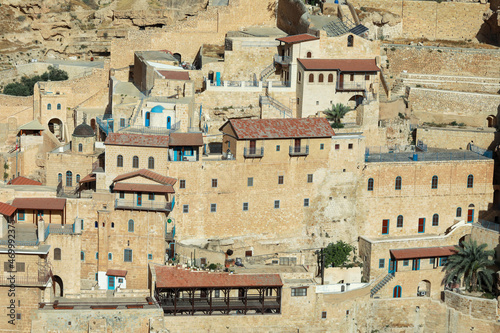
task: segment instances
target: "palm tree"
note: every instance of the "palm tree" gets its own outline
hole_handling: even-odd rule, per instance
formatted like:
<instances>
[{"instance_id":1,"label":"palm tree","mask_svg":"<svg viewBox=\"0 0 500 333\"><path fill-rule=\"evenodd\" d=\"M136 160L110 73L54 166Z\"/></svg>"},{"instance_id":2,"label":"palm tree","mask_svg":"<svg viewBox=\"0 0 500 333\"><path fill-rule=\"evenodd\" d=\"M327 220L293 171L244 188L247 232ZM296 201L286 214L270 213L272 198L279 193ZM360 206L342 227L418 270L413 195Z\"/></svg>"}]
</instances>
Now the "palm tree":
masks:
<instances>
[{"instance_id":1,"label":"palm tree","mask_svg":"<svg viewBox=\"0 0 500 333\"><path fill-rule=\"evenodd\" d=\"M449 257L444 269L446 273L445 272L444 284L452 283L455 279L458 281L463 280L467 290L472 291L482 290L482 285L484 284L487 290L491 292L494 271L486 267L494 265L493 260L488 259L494 255L494 250L485 250L488 244L477 245L476 241L468 241L463 242L463 247L455 246L457 253Z\"/></svg>"},{"instance_id":2,"label":"palm tree","mask_svg":"<svg viewBox=\"0 0 500 333\"><path fill-rule=\"evenodd\" d=\"M338 103L323 111L325 114L328 120L334 122L330 125L334 128L339 128L343 127L341 123L341 119L350 111L349 107L343 104L339 103Z\"/></svg>"}]
</instances>

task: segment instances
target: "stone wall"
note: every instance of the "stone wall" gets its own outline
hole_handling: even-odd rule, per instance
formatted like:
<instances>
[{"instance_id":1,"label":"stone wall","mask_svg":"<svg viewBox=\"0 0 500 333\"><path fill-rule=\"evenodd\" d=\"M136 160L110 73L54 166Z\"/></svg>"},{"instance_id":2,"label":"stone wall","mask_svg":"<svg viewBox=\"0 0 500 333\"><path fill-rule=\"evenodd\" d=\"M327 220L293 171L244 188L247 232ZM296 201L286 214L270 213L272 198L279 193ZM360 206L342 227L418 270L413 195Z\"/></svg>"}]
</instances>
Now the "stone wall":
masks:
<instances>
[{"instance_id":1,"label":"stone wall","mask_svg":"<svg viewBox=\"0 0 500 333\"><path fill-rule=\"evenodd\" d=\"M309 14L307 9L303 1L299 0L279 0L278 5L277 27L281 29L291 35L303 33L307 33L309 28L310 22Z\"/></svg>"},{"instance_id":2,"label":"stone wall","mask_svg":"<svg viewBox=\"0 0 500 333\"><path fill-rule=\"evenodd\" d=\"M474 225L471 231L471 239L477 241L479 245L485 243L488 245L486 249L489 250L494 250L495 254L493 258L496 262L500 261L500 234L496 231L489 229L484 228L478 225Z\"/></svg>"},{"instance_id":3,"label":"stone wall","mask_svg":"<svg viewBox=\"0 0 500 333\"><path fill-rule=\"evenodd\" d=\"M416 130L416 140L422 140L430 148L459 149L468 149L468 145L472 140L476 146L486 149L491 149L498 144L499 140L498 134L492 130L485 130L485 131L474 129L445 128L429 127L421 127Z\"/></svg>"},{"instance_id":4,"label":"stone wall","mask_svg":"<svg viewBox=\"0 0 500 333\"><path fill-rule=\"evenodd\" d=\"M471 297L460 294L450 291L444 291L445 295L445 304L449 307L454 309L464 314L472 316L472 317L485 320L496 321L498 314L498 301L494 299L493 300L475 297Z\"/></svg>"}]
</instances>

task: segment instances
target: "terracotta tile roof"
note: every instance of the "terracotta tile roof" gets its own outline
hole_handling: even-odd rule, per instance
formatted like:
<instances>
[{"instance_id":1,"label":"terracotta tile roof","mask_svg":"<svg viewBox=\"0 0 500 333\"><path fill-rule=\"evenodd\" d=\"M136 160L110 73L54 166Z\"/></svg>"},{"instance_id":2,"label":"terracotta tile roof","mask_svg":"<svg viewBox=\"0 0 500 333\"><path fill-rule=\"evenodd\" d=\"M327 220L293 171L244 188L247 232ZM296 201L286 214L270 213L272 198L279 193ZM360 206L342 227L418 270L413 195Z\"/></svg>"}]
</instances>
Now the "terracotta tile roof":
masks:
<instances>
[{"instance_id":1,"label":"terracotta tile roof","mask_svg":"<svg viewBox=\"0 0 500 333\"><path fill-rule=\"evenodd\" d=\"M214 273L202 271L192 271L181 268L168 266L155 266L156 276L156 288L163 288L218 288L229 287L233 288L244 287L260 287L258 286L279 287L283 285L279 274L240 274L218 273Z\"/></svg>"},{"instance_id":2,"label":"terracotta tile roof","mask_svg":"<svg viewBox=\"0 0 500 333\"><path fill-rule=\"evenodd\" d=\"M168 185L172 186L176 183L177 179L161 175L150 170L144 169L139 169L141 170L131 172L117 176L113 181L114 182L122 181L123 180L138 176L141 176L146 178L160 183L164 185Z\"/></svg>"},{"instance_id":3,"label":"terracotta tile roof","mask_svg":"<svg viewBox=\"0 0 500 333\"><path fill-rule=\"evenodd\" d=\"M131 146L154 147L163 147L168 148L169 138L170 137L162 135L145 135L139 134L117 133L110 133L106 140L104 144L108 145Z\"/></svg>"},{"instance_id":4,"label":"terracotta tile roof","mask_svg":"<svg viewBox=\"0 0 500 333\"><path fill-rule=\"evenodd\" d=\"M258 139L311 138L330 137L336 135L326 118L293 118L289 119L231 119L219 129L222 131L227 124L231 125L238 139Z\"/></svg>"},{"instance_id":5,"label":"terracotta tile roof","mask_svg":"<svg viewBox=\"0 0 500 333\"><path fill-rule=\"evenodd\" d=\"M376 64L375 59L298 59L299 64L307 70L339 70L342 72L369 72L380 71L379 67Z\"/></svg>"},{"instance_id":6,"label":"terracotta tile roof","mask_svg":"<svg viewBox=\"0 0 500 333\"><path fill-rule=\"evenodd\" d=\"M172 71L161 70L157 71L166 79L175 80L190 80L189 73L190 72L184 71Z\"/></svg>"},{"instance_id":7,"label":"terracotta tile roof","mask_svg":"<svg viewBox=\"0 0 500 333\"><path fill-rule=\"evenodd\" d=\"M66 199L56 198L17 198L12 202L12 206L14 206L18 209L23 209L44 210L64 210L65 205L66 203Z\"/></svg>"},{"instance_id":8,"label":"terracotta tile roof","mask_svg":"<svg viewBox=\"0 0 500 333\"><path fill-rule=\"evenodd\" d=\"M22 176L20 176L11 180L6 184L9 185L42 185L42 183Z\"/></svg>"},{"instance_id":9,"label":"terracotta tile roof","mask_svg":"<svg viewBox=\"0 0 500 333\"><path fill-rule=\"evenodd\" d=\"M4 203L0 202L0 214L7 216L12 216L15 212L17 209L17 208L11 205Z\"/></svg>"},{"instance_id":10,"label":"terracotta tile roof","mask_svg":"<svg viewBox=\"0 0 500 333\"><path fill-rule=\"evenodd\" d=\"M307 34L298 34L300 35L295 35L284 37L278 38L275 40L281 41L288 44L292 44L314 40L316 40L320 38L313 35Z\"/></svg>"},{"instance_id":11,"label":"terracotta tile roof","mask_svg":"<svg viewBox=\"0 0 500 333\"><path fill-rule=\"evenodd\" d=\"M113 186L113 191L136 192L160 193L176 193L171 185L161 185L145 184L123 183L116 183L114 187Z\"/></svg>"},{"instance_id":12,"label":"terracotta tile roof","mask_svg":"<svg viewBox=\"0 0 500 333\"><path fill-rule=\"evenodd\" d=\"M96 181L96 176L93 172L92 174L90 174L86 176L82 179L81 179L79 183L83 183L92 182Z\"/></svg>"},{"instance_id":13,"label":"terracotta tile roof","mask_svg":"<svg viewBox=\"0 0 500 333\"><path fill-rule=\"evenodd\" d=\"M170 136L169 142L169 146L203 146L203 137L202 133L171 133Z\"/></svg>"},{"instance_id":14,"label":"terracotta tile roof","mask_svg":"<svg viewBox=\"0 0 500 333\"><path fill-rule=\"evenodd\" d=\"M458 252L457 251L454 246L444 246L442 247L415 248L405 249L400 249L390 250L391 256L397 260L410 259L426 258L439 257L444 257L452 255Z\"/></svg>"},{"instance_id":15,"label":"terracotta tile roof","mask_svg":"<svg viewBox=\"0 0 500 333\"><path fill-rule=\"evenodd\" d=\"M108 269L106 273L107 276L111 276L124 277L127 275L127 271L125 270L120 270Z\"/></svg>"}]
</instances>

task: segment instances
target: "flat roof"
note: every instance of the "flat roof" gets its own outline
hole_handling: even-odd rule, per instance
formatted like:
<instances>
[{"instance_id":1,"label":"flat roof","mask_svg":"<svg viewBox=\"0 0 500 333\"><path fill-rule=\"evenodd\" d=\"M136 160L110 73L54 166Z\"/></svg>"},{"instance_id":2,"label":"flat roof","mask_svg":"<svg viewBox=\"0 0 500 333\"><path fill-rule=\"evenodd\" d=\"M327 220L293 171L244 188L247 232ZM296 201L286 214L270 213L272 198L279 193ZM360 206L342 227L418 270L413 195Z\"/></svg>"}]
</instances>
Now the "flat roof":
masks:
<instances>
[{"instance_id":1,"label":"flat roof","mask_svg":"<svg viewBox=\"0 0 500 333\"><path fill-rule=\"evenodd\" d=\"M307 71L324 70L339 70L342 72L376 72L381 70L376 64L375 59L297 59L299 64Z\"/></svg>"},{"instance_id":2,"label":"flat roof","mask_svg":"<svg viewBox=\"0 0 500 333\"><path fill-rule=\"evenodd\" d=\"M289 44L299 43L309 41L321 39L319 37L309 34L299 34L297 35L293 35L285 37L280 38L276 38L276 40Z\"/></svg>"},{"instance_id":3,"label":"flat roof","mask_svg":"<svg viewBox=\"0 0 500 333\"><path fill-rule=\"evenodd\" d=\"M440 247L415 248L403 249L398 249L390 250L391 256L397 260L410 259L427 258L440 257L444 257L452 255L458 252L454 246L444 246Z\"/></svg>"},{"instance_id":4,"label":"flat roof","mask_svg":"<svg viewBox=\"0 0 500 333\"><path fill-rule=\"evenodd\" d=\"M18 209L23 209L44 210L64 210L66 203L66 199L58 198L15 198L11 204Z\"/></svg>"},{"instance_id":5,"label":"flat roof","mask_svg":"<svg viewBox=\"0 0 500 333\"><path fill-rule=\"evenodd\" d=\"M444 161L467 160L480 160L484 161L492 159L471 151L463 150L447 150L449 151L433 152L411 152L389 153L370 153L365 156L365 162L371 163L374 162L431 162ZM417 156L415 161L414 154L418 155Z\"/></svg>"},{"instance_id":6,"label":"flat roof","mask_svg":"<svg viewBox=\"0 0 500 333\"><path fill-rule=\"evenodd\" d=\"M162 50L158 51L136 51L135 53L143 59L146 60L167 61L178 61L171 53L170 51L166 50Z\"/></svg>"},{"instance_id":7,"label":"flat roof","mask_svg":"<svg viewBox=\"0 0 500 333\"><path fill-rule=\"evenodd\" d=\"M50 249L51 245L40 245L39 244L38 249L22 249L18 247L16 247L16 251L15 249L16 254L48 254L48 253ZM0 253L8 253L9 249L7 248L0 248Z\"/></svg>"},{"instance_id":8,"label":"flat roof","mask_svg":"<svg viewBox=\"0 0 500 333\"><path fill-rule=\"evenodd\" d=\"M184 71L175 71L161 70L157 70L158 73L166 79L173 80L186 80L184 81L190 80L189 73L190 72Z\"/></svg>"}]
</instances>

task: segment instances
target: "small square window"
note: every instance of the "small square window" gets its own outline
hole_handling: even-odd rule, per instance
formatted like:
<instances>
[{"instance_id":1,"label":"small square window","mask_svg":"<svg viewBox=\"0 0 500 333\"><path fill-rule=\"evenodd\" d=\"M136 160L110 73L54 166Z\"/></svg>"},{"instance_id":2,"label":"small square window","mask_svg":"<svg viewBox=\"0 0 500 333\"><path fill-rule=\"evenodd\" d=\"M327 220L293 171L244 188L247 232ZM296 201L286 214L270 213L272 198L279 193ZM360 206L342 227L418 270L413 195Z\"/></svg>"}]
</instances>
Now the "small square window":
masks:
<instances>
[{"instance_id":1,"label":"small square window","mask_svg":"<svg viewBox=\"0 0 500 333\"><path fill-rule=\"evenodd\" d=\"M153 193L149 193L149 197L148 195L150 201L154 201L155 199L155 194Z\"/></svg>"},{"instance_id":2,"label":"small square window","mask_svg":"<svg viewBox=\"0 0 500 333\"><path fill-rule=\"evenodd\" d=\"M335 150L339 150L340 148L340 144L335 144Z\"/></svg>"},{"instance_id":3,"label":"small square window","mask_svg":"<svg viewBox=\"0 0 500 333\"><path fill-rule=\"evenodd\" d=\"M183 205L183 213L189 213L189 205Z\"/></svg>"},{"instance_id":4,"label":"small square window","mask_svg":"<svg viewBox=\"0 0 500 333\"><path fill-rule=\"evenodd\" d=\"M319 105L319 101L316 101L316 105Z\"/></svg>"},{"instance_id":5,"label":"small square window","mask_svg":"<svg viewBox=\"0 0 500 333\"><path fill-rule=\"evenodd\" d=\"M99 222L95 221L95 228L98 228L98 223Z\"/></svg>"},{"instance_id":6,"label":"small square window","mask_svg":"<svg viewBox=\"0 0 500 333\"><path fill-rule=\"evenodd\" d=\"M122 278L118 278L118 283L124 283L124 279Z\"/></svg>"},{"instance_id":7,"label":"small square window","mask_svg":"<svg viewBox=\"0 0 500 333\"><path fill-rule=\"evenodd\" d=\"M280 151L280 145L276 145L276 151Z\"/></svg>"},{"instance_id":8,"label":"small square window","mask_svg":"<svg viewBox=\"0 0 500 333\"><path fill-rule=\"evenodd\" d=\"M252 187L253 185L253 181L254 181L253 177L248 177L247 180L247 185L248 187Z\"/></svg>"},{"instance_id":9,"label":"small square window","mask_svg":"<svg viewBox=\"0 0 500 333\"><path fill-rule=\"evenodd\" d=\"M436 264L435 263L435 258L430 258L429 260L429 264L432 265Z\"/></svg>"},{"instance_id":10,"label":"small square window","mask_svg":"<svg viewBox=\"0 0 500 333\"><path fill-rule=\"evenodd\" d=\"M16 313L16 318L17 320L21 320L22 316L22 314L18 313L17 315Z\"/></svg>"},{"instance_id":11,"label":"small square window","mask_svg":"<svg viewBox=\"0 0 500 333\"><path fill-rule=\"evenodd\" d=\"M274 203L274 207L275 209L279 209L280 207L280 200L275 200Z\"/></svg>"},{"instance_id":12,"label":"small square window","mask_svg":"<svg viewBox=\"0 0 500 333\"><path fill-rule=\"evenodd\" d=\"M217 204L211 204L210 208L210 212L212 213L215 213L217 210Z\"/></svg>"},{"instance_id":13,"label":"small square window","mask_svg":"<svg viewBox=\"0 0 500 333\"><path fill-rule=\"evenodd\" d=\"M327 312L326 311L322 311L321 319L322 317L322 319L326 319L327 317Z\"/></svg>"},{"instance_id":14,"label":"small square window","mask_svg":"<svg viewBox=\"0 0 500 333\"><path fill-rule=\"evenodd\" d=\"M307 181L308 183L312 183L313 181L313 174L308 174L307 177Z\"/></svg>"},{"instance_id":15,"label":"small square window","mask_svg":"<svg viewBox=\"0 0 500 333\"><path fill-rule=\"evenodd\" d=\"M112 254L110 251L108 254L108 260L111 261L112 259Z\"/></svg>"},{"instance_id":16,"label":"small square window","mask_svg":"<svg viewBox=\"0 0 500 333\"><path fill-rule=\"evenodd\" d=\"M351 143L348 144L348 149L353 149L353 144Z\"/></svg>"},{"instance_id":17,"label":"small square window","mask_svg":"<svg viewBox=\"0 0 500 333\"><path fill-rule=\"evenodd\" d=\"M249 208L248 203L249 202L244 202L243 205L243 211L248 211Z\"/></svg>"},{"instance_id":18,"label":"small square window","mask_svg":"<svg viewBox=\"0 0 500 333\"><path fill-rule=\"evenodd\" d=\"M218 180L216 179L212 179L212 188L217 188L218 186Z\"/></svg>"},{"instance_id":19,"label":"small square window","mask_svg":"<svg viewBox=\"0 0 500 333\"><path fill-rule=\"evenodd\" d=\"M125 119L124 118L120 118L120 127L123 127L121 128L125 127Z\"/></svg>"},{"instance_id":20,"label":"small square window","mask_svg":"<svg viewBox=\"0 0 500 333\"><path fill-rule=\"evenodd\" d=\"M183 179L179 181L179 188L181 189L185 189L186 187L186 180Z\"/></svg>"},{"instance_id":21,"label":"small square window","mask_svg":"<svg viewBox=\"0 0 500 333\"><path fill-rule=\"evenodd\" d=\"M324 145L322 142L320 145L320 150L324 150Z\"/></svg>"},{"instance_id":22,"label":"small square window","mask_svg":"<svg viewBox=\"0 0 500 333\"><path fill-rule=\"evenodd\" d=\"M404 260L403 262L403 266L409 266L409 260Z\"/></svg>"},{"instance_id":23,"label":"small square window","mask_svg":"<svg viewBox=\"0 0 500 333\"><path fill-rule=\"evenodd\" d=\"M99 258L99 254L97 251L95 255L96 260L100 259Z\"/></svg>"},{"instance_id":24,"label":"small square window","mask_svg":"<svg viewBox=\"0 0 500 333\"><path fill-rule=\"evenodd\" d=\"M385 259L379 259L379 268L384 268L385 266Z\"/></svg>"},{"instance_id":25,"label":"small square window","mask_svg":"<svg viewBox=\"0 0 500 333\"><path fill-rule=\"evenodd\" d=\"M309 207L309 198L305 198L304 201L304 207Z\"/></svg>"},{"instance_id":26,"label":"small square window","mask_svg":"<svg viewBox=\"0 0 500 333\"><path fill-rule=\"evenodd\" d=\"M284 177L285 176L282 175L278 176L278 184L284 184Z\"/></svg>"},{"instance_id":27,"label":"small square window","mask_svg":"<svg viewBox=\"0 0 500 333\"><path fill-rule=\"evenodd\" d=\"M370 80L370 75L365 75L365 80L368 81Z\"/></svg>"},{"instance_id":28,"label":"small square window","mask_svg":"<svg viewBox=\"0 0 500 333\"><path fill-rule=\"evenodd\" d=\"M153 259L153 255L152 254L148 254L148 260L152 260Z\"/></svg>"}]
</instances>

